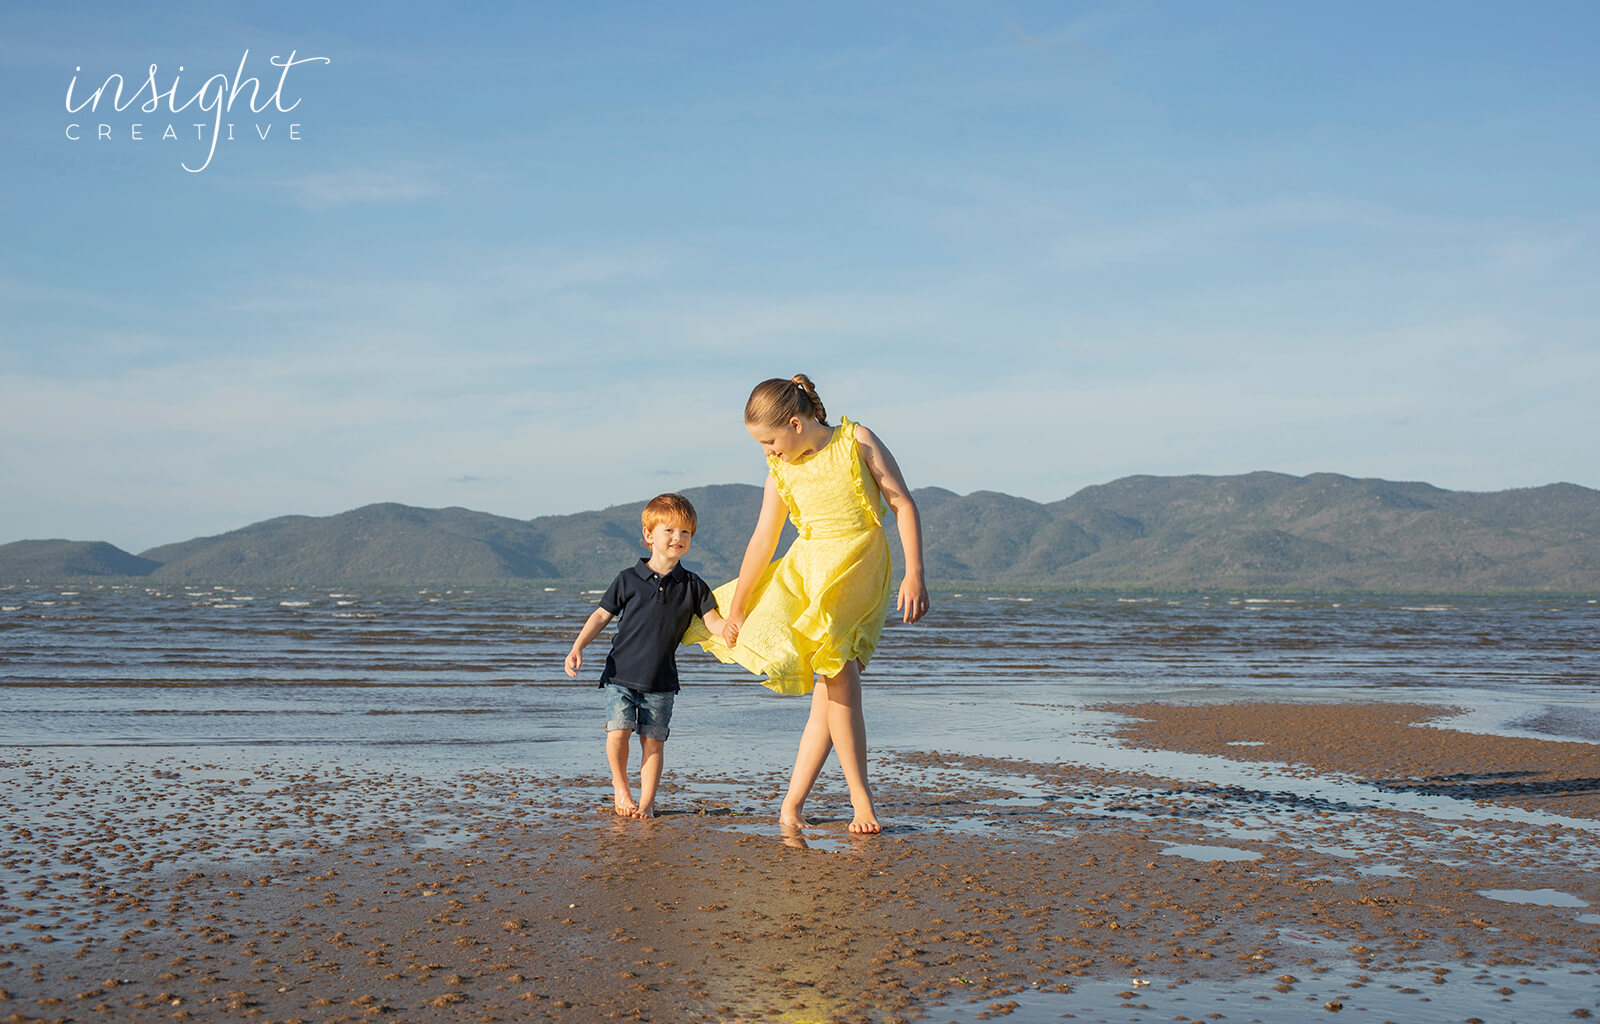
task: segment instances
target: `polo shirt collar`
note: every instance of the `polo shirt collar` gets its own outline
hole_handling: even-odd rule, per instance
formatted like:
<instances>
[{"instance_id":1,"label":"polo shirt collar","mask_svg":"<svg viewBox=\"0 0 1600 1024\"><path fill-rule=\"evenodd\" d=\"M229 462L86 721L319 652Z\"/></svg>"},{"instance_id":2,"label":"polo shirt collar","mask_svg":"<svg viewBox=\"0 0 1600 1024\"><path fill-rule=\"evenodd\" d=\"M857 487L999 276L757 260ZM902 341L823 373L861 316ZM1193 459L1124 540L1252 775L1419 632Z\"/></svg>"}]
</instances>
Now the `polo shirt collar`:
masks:
<instances>
[{"instance_id":1,"label":"polo shirt collar","mask_svg":"<svg viewBox=\"0 0 1600 1024\"><path fill-rule=\"evenodd\" d=\"M649 567L648 558L641 557L635 565L634 570L638 577L645 580L650 579L656 573ZM680 560L667 574L664 574L662 578L680 582L685 578L687 571Z\"/></svg>"}]
</instances>

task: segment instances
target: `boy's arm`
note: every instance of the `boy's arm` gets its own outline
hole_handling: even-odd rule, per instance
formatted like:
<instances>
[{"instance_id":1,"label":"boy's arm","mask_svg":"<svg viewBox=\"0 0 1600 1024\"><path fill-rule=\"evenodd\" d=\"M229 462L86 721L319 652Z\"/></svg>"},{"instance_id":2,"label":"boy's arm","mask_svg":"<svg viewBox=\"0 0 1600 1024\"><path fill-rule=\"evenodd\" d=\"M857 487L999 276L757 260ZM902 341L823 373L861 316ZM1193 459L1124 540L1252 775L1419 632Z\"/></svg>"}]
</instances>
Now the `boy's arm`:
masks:
<instances>
[{"instance_id":1,"label":"boy's arm","mask_svg":"<svg viewBox=\"0 0 1600 1024\"><path fill-rule=\"evenodd\" d=\"M583 663L582 652L585 647L596 638L615 616L604 608L596 608L586 621L565 659L565 669L569 677L575 678Z\"/></svg>"},{"instance_id":2,"label":"boy's arm","mask_svg":"<svg viewBox=\"0 0 1600 1024\"><path fill-rule=\"evenodd\" d=\"M702 620L707 628L713 636L720 636L725 622L722 616L714 608L701 616Z\"/></svg>"}]
</instances>

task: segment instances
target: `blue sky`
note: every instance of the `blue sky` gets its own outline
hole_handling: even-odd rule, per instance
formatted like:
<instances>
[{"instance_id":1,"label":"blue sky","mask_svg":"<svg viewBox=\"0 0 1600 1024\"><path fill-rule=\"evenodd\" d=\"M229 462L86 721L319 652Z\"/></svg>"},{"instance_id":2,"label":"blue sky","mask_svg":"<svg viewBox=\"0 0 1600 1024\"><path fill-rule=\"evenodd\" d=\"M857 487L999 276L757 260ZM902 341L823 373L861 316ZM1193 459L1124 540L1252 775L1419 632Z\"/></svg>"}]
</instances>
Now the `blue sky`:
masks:
<instances>
[{"instance_id":1,"label":"blue sky","mask_svg":"<svg viewBox=\"0 0 1600 1024\"><path fill-rule=\"evenodd\" d=\"M471 508L517 517L582 510L702 484L761 480L764 464L739 422L744 396L760 378L809 372L829 406L877 429L916 486L999 490L1047 502L1127 474L1333 471L1484 491L1562 481L1600 487L1593 395L1600 393L1597 5L1573 3L302 4L61 5L6 11L0 39L0 228L0 538L104 539L134 551L287 513L329 514L374 501ZM114 72L136 89L153 63L181 105L213 74L232 76L247 51L246 74L278 85L269 57L328 58L289 69L281 112L236 102L210 164L194 127L211 113L65 108L69 80L79 104Z\"/></svg>"}]
</instances>

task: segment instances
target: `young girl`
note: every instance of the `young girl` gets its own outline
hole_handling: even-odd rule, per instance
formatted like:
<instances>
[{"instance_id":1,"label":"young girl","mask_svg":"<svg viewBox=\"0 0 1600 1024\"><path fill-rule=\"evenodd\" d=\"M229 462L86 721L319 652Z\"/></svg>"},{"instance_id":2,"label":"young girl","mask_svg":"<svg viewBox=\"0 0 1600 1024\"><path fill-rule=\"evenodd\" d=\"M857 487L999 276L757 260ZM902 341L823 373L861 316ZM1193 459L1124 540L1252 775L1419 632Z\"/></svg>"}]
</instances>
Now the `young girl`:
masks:
<instances>
[{"instance_id":1,"label":"young girl","mask_svg":"<svg viewBox=\"0 0 1600 1024\"><path fill-rule=\"evenodd\" d=\"M808 376L763 381L752 392L745 408L745 427L766 453L769 468L762 508L736 579L715 591L726 620L720 638L693 621L685 642L696 642L720 658L769 676L766 685L783 694L814 694L779 819L785 829L804 827L803 806L831 750L836 751L847 782L854 812L849 828L852 833L880 833L867 776L865 727L861 706L861 673L875 649L884 625L891 583L890 551L881 522L883 501L894 511L905 558L905 574L895 603L907 624L918 620L928 611L919 512L891 454L871 431L842 417L838 427L828 425L824 406ZM799 532L796 540L780 560L772 562L786 514Z\"/></svg>"}]
</instances>

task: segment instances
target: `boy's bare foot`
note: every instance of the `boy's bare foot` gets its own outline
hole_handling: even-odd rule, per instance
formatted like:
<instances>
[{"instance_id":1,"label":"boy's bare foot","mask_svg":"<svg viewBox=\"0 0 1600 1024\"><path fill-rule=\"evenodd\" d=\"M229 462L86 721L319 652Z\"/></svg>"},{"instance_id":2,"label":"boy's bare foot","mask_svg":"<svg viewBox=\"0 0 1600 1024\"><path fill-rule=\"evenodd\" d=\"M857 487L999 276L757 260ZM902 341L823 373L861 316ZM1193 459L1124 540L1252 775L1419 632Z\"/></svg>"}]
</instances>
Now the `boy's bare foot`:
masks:
<instances>
[{"instance_id":1,"label":"boy's bare foot","mask_svg":"<svg viewBox=\"0 0 1600 1024\"><path fill-rule=\"evenodd\" d=\"M617 816L631 817L636 816L639 809L630 792L620 786L614 788L614 809Z\"/></svg>"},{"instance_id":2,"label":"boy's bare foot","mask_svg":"<svg viewBox=\"0 0 1600 1024\"><path fill-rule=\"evenodd\" d=\"M656 812L653 801L639 805L632 816L642 819L648 819L656 817Z\"/></svg>"}]
</instances>

